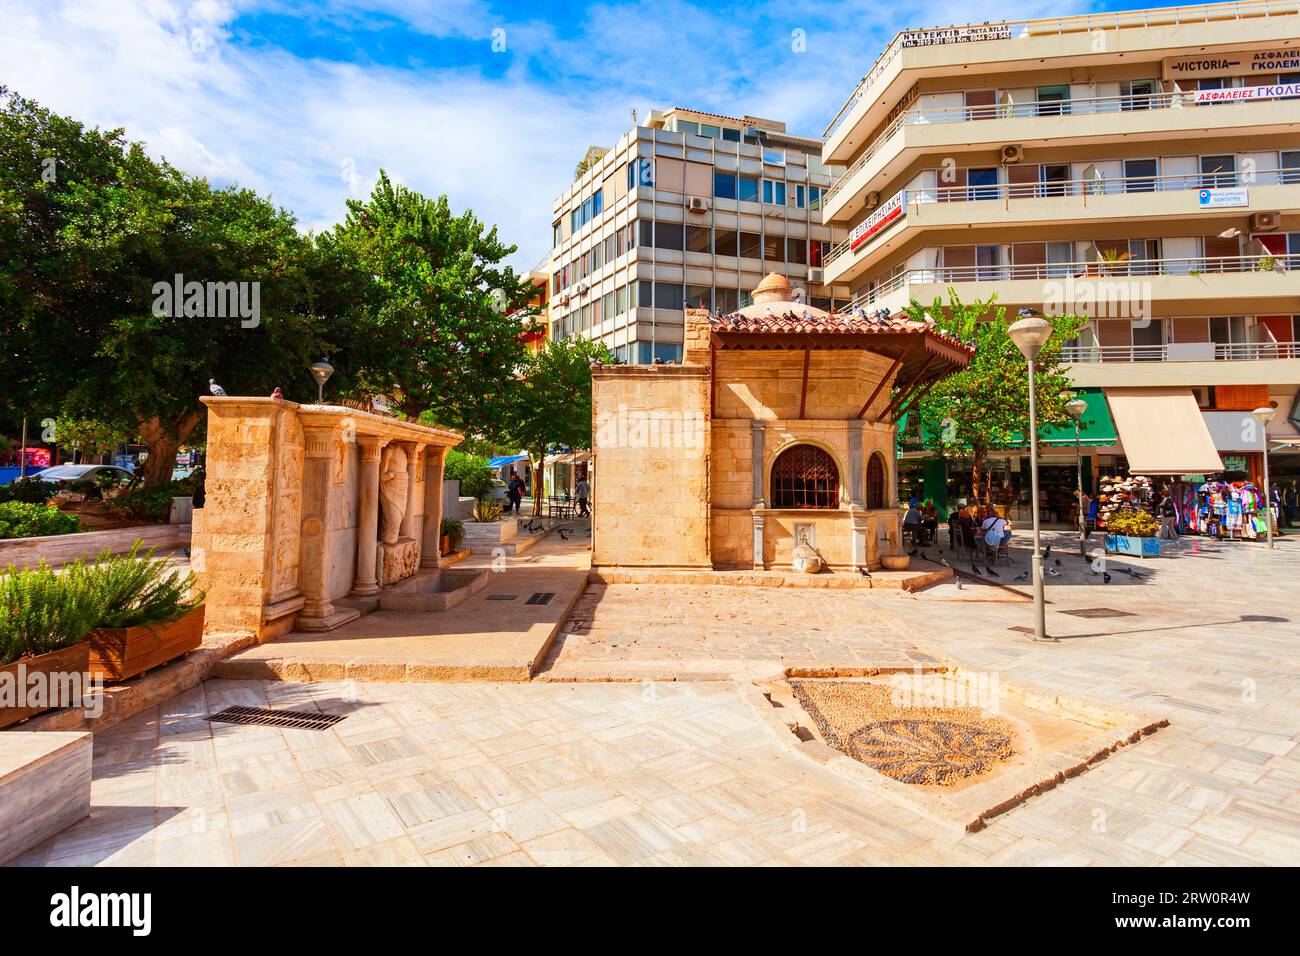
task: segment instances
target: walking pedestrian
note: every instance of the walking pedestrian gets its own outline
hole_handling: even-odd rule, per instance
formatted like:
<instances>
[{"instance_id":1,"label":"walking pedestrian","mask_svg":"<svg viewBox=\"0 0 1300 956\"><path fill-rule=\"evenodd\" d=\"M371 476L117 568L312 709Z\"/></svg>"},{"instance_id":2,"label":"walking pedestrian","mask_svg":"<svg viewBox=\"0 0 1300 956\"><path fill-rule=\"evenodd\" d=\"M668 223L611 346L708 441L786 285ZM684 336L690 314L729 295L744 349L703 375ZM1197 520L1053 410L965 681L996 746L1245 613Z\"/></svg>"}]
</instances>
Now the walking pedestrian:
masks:
<instances>
[{"instance_id":1,"label":"walking pedestrian","mask_svg":"<svg viewBox=\"0 0 1300 956\"><path fill-rule=\"evenodd\" d=\"M505 511L509 512L512 508L517 516L521 513L521 504L525 486L523 481L517 474L513 474L507 486L507 495L508 505Z\"/></svg>"},{"instance_id":2,"label":"walking pedestrian","mask_svg":"<svg viewBox=\"0 0 1300 956\"><path fill-rule=\"evenodd\" d=\"M589 515L588 500L590 487L585 477L578 480L575 487L579 508L579 517L585 517Z\"/></svg>"}]
</instances>

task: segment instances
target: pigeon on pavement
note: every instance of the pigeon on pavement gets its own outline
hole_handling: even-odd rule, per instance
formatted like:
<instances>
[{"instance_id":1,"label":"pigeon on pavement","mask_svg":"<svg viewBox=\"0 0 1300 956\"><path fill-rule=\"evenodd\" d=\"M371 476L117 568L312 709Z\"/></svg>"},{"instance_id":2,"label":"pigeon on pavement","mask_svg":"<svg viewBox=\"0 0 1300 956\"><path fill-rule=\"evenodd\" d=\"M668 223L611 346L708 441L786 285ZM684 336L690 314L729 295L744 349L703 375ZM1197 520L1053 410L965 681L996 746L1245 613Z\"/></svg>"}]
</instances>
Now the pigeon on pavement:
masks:
<instances>
[{"instance_id":1,"label":"pigeon on pavement","mask_svg":"<svg viewBox=\"0 0 1300 956\"><path fill-rule=\"evenodd\" d=\"M1023 571L1015 577L1014 581L1027 581L1030 575L1028 571Z\"/></svg>"},{"instance_id":2,"label":"pigeon on pavement","mask_svg":"<svg viewBox=\"0 0 1300 956\"><path fill-rule=\"evenodd\" d=\"M871 576L870 572L866 569L862 567L856 567L859 574L865 577L870 578Z\"/></svg>"},{"instance_id":3,"label":"pigeon on pavement","mask_svg":"<svg viewBox=\"0 0 1300 956\"><path fill-rule=\"evenodd\" d=\"M1107 572L1103 572L1102 575L1104 584L1108 584L1112 581L1112 576Z\"/></svg>"}]
</instances>

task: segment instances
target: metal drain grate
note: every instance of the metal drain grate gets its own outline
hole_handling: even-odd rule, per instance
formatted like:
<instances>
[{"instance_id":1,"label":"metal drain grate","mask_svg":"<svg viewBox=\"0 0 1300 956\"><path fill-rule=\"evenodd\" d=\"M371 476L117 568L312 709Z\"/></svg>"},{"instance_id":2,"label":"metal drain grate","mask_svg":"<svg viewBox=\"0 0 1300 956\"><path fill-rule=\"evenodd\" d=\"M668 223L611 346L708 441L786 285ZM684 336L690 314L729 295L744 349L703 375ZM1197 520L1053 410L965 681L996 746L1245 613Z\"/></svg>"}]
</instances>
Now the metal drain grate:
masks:
<instances>
[{"instance_id":1,"label":"metal drain grate","mask_svg":"<svg viewBox=\"0 0 1300 956\"><path fill-rule=\"evenodd\" d=\"M344 719L346 715L291 711L252 707L233 706L206 717L209 722L217 722L278 727L292 729L325 730Z\"/></svg>"},{"instance_id":2,"label":"metal drain grate","mask_svg":"<svg viewBox=\"0 0 1300 956\"><path fill-rule=\"evenodd\" d=\"M1136 616L1131 612L1127 612L1108 608L1101 607L1097 608L1090 608L1067 610L1060 611L1061 613L1083 618L1105 618L1129 616Z\"/></svg>"},{"instance_id":3,"label":"metal drain grate","mask_svg":"<svg viewBox=\"0 0 1300 956\"><path fill-rule=\"evenodd\" d=\"M556 592L535 592L524 602L528 605L547 605L554 597Z\"/></svg>"}]
</instances>

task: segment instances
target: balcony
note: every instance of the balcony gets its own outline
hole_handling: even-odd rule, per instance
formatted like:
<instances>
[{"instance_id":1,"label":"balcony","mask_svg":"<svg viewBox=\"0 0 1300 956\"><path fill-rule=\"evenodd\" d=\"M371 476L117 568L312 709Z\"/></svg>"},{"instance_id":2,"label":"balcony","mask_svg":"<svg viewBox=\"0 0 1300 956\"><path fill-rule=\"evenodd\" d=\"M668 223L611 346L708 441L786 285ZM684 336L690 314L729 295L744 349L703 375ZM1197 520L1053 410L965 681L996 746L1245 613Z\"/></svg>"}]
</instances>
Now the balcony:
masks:
<instances>
[{"instance_id":1,"label":"balcony","mask_svg":"<svg viewBox=\"0 0 1300 956\"><path fill-rule=\"evenodd\" d=\"M861 139L882 122L886 114L918 79L961 72L1039 72L1052 65L1080 67L1114 61L1115 54L1095 51L1094 36L1102 30L1115 37L1108 49L1121 50L1130 62L1192 52L1232 44L1279 43L1294 38L1293 17L1300 8L1296 0L1247 0L1243 2L1208 4L1146 10L1102 12L1058 18L903 31L896 36L859 83L824 132L823 161L829 164L848 162L860 149Z\"/></svg>"},{"instance_id":2,"label":"balcony","mask_svg":"<svg viewBox=\"0 0 1300 956\"><path fill-rule=\"evenodd\" d=\"M1300 99L1249 99L1197 104L1195 91L1081 98L1049 103L1009 103L1000 105L906 110L888 125L823 196L823 222L846 221L862 210L866 192L886 187L919 156L934 153L949 155L965 151L994 149L1006 144L1043 143L1066 145L1109 142L1119 138L1154 141L1237 131L1254 135L1292 130L1300 123Z\"/></svg>"},{"instance_id":3,"label":"balcony","mask_svg":"<svg viewBox=\"0 0 1300 956\"><path fill-rule=\"evenodd\" d=\"M1255 212L1274 211L1290 214L1300 211L1300 167L1236 172L1129 177L904 189L878 208L901 204L902 210L889 226L859 240L854 234L872 223L870 218L828 251L824 264L829 281L851 282L919 231L972 227L1019 228L1089 222L1176 219L1225 214L1247 216ZM1204 188L1224 189L1238 187L1248 190L1245 206L1221 207L1201 206L1197 194Z\"/></svg>"},{"instance_id":4,"label":"balcony","mask_svg":"<svg viewBox=\"0 0 1300 956\"><path fill-rule=\"evenodd\" d=\"M905 270L859 293L850 302L848 308L901 310L913 299L925 304L946 296L951 286L964 302L993 298L1012 315L1021 306L1105 318L1150 316L1152 303L1159 303L1159 315L1293 314L1296 310L1300 255L1267 255L1145 259L941 267Z\"/></svg>"},{"instance_id":5,"label":"balcony","mask_svg":"<svg viewBox=\"0 0 1300 956\"><path fill-rule=\"evenodd\" d=\"M1160 386L1246 385L1273 385L1284 382L1294 382L1300 374L1300 341L1274 341L1270 338L1266 341L1232 343L1198 342L1178 342L1155 345L1074 346L1063 349L1062 361L1075 386L1088 388ZM1267 333L1267 329L1257 326L1255 330Z\"/></svg>"},{"instance_id":6,"label":"balcony","mask_svg":"<svg viewBox=\"0 0 1300 956\"><path fill-rule=\"evenodd\" d=\"M1067 364L1088 363L1174 362L1201 361L1251 361L1281 359L1300 359L1300 343L1292 341L1269 341L1265 342L1231 343L1198 342L1186 343L1167 343L1162 345L1070 346L1062 349L1062 361Z\"/></svg>"}]
</instances>

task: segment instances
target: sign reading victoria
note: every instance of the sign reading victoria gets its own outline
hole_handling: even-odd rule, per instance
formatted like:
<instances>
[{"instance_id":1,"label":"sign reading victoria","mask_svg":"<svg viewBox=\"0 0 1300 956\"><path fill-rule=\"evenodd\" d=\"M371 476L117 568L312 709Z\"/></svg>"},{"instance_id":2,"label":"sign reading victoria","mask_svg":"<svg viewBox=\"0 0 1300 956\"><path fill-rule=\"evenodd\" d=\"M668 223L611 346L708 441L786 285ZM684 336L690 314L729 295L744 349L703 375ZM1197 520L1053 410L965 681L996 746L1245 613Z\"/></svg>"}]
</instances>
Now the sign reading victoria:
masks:
<instances>
[{"instance_id":1,"label":"sign reading victoria","mask_svg":"<svg viewBox=\"0 0 1300 956\"><path fill-rule=\"evenodd\" d=\"M1209 53L1167 58L1163 59L1163 74L1166 79L1194 78L1216 76L1240 76L1300 71L1300 50L1277 48L1251 51L1223 53Z\"/></svg>"}]
</instances>

